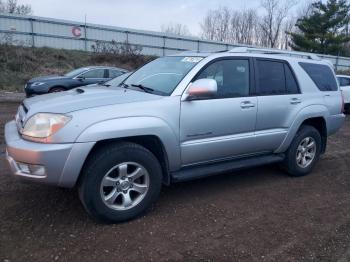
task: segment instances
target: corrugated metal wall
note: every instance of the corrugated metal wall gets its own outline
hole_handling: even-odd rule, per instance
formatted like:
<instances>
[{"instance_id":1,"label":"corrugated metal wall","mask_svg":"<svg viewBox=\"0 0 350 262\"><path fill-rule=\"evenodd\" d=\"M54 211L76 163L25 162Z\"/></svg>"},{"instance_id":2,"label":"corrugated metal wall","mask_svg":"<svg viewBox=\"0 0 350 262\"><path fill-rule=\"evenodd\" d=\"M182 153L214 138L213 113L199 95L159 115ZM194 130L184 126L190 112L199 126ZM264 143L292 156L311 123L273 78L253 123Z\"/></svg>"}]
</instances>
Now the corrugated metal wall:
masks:
<instances>
[{"instance_id":1,"label":"corrugated metal wall","mask_svg":"<svg viewBox=\"0 0 350 262\"><path fill-rule=\"evenodd\" d=\"M49 47L58 48L91 51L91 47L97 40L102 41L109 42L113 40L119 43L127 42L133 45L142 46L142 54L161 56L188 50L208 52L226 50L243 45L234 45L211 41L207 41L192 37L183 37L155 32L91 24L83 24L80 22L45 18L41 17L0 14L0 39L7 35L11 35L16 42L30 46L41 47L45 46ZM340 70L350 69L350 58L322 55L318 56L329 60Z\"/></svg>"}]
</instances>

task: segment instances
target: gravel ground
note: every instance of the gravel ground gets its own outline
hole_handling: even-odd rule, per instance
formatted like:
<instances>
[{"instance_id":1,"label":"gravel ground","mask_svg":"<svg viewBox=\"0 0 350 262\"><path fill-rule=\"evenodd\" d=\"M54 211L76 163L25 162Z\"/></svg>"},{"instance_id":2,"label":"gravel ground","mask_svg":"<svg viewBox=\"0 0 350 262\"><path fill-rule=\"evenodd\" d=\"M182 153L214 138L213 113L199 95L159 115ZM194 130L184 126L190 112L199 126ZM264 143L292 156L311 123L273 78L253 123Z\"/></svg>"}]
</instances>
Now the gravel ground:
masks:
<instances>
[{"instance_id":1,"label":"gravel ground","mask_svg":"<svg viewBox=\"0 0 350 262\"><path fill-rule=\"evenodd\" d=\"M112 225L99 225L90 220L79 201L75 190L62 189L33 184L24 184L9 176L9 170L5 164L2 144L0 153L0 262L19 261L165 261L350 261L350 163L347 158L350 153L350 120L347 120L344 126L338 134L330 138L327 153L322 157L311 176L299 178L290 178L273 165L174 185L164 188L158 202L145 216L127 223ZM0 145L3 141L3 123L12 118L18 105L14 103L0 102Z\"/></svg>"}]
</instances>

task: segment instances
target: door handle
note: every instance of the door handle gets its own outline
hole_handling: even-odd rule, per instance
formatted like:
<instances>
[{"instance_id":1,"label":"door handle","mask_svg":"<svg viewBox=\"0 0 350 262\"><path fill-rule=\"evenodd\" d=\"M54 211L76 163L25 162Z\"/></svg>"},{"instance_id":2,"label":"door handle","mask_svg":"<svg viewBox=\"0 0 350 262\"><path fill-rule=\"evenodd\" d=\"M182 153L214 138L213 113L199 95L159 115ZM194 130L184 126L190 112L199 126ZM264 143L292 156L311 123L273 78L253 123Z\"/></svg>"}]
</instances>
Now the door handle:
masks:
<instances>
[{"instance_id":1,"label":"door handle","mask_svg":"<svg viewBox=\"0 0 350 262\"><path fill-rule=\"evenodd\" d=\"M301 103L301 99L299 98L291 98L291 99L290 103L293 104L300 104Z\"/></svg>"},{"instance_id":2,"label":"door handle","mask_svg":"<svg viewBox=\"0 0 350 262\"><path fill-rule=\"evenodd\" d=\"M249 101L242 101L240 105L242 109L250 108L255 107L255 104Z\"/></svg>"}]
</instances>

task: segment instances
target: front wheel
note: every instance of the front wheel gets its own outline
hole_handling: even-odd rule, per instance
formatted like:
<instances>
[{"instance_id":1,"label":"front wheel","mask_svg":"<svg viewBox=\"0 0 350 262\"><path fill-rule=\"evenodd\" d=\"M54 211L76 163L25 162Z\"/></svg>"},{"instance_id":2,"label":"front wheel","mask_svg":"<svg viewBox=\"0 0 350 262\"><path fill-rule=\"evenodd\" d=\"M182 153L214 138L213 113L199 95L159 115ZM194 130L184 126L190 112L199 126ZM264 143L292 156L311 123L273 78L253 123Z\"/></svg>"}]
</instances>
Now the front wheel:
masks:
<instances>
[{"instance_id":1,"label":"front wheel","mask_svg":"<svg viewBox=\"0 0 350 262\"><path fill-rule=\"evenodd\" d=\"M119 143L103 147L96 151L88 161L83 171L82 176L79 182L79 196L87 212L94 218L99 221L107 223L122 222L133 218L144 212L157 198L161 189L162 173L160 165L156 157L144 147L131 143Z\"/></svg>"},{"instance_id":2,"label":"front wheel","mask_svg":"<svg viewBox=\"0 0 350 262\"><path fill-rule=\"evenodd\" d=\"M321 150L322 142L320 134L317 129L311 126L303 125L297 133L290 146L286 153L286 157L284 161L283 166L286 170L291 176L303 176L309 174L312 170L319 158Z\"/></svg>"}]
</instances>

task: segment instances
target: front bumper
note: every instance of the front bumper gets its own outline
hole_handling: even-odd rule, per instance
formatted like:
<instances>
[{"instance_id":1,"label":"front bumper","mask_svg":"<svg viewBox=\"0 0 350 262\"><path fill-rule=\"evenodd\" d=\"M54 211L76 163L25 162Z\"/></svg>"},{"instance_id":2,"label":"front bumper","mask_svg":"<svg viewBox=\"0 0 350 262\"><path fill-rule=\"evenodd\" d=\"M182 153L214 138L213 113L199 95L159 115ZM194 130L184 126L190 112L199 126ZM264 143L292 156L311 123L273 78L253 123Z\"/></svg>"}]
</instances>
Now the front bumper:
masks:
<instances>
[{"instance_id":1,"label":"front bumper","mask_svg":"<svg viewBox=\"0 0 350 262\"><path fill-rule=\"evenodd\" d=\"M81 169L86 158L95 143L94 142L84 143L50 144L37 143L24 140L18 133L15 121L11 121L5 125L6 157L13 175L23 179L63 187L73 187L78 179ZM40 169L40 172L24 172L21 166L26 165L30 167L33 166Z\"/></svg>"}]
</instances>

